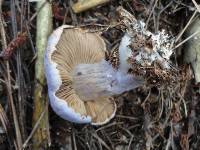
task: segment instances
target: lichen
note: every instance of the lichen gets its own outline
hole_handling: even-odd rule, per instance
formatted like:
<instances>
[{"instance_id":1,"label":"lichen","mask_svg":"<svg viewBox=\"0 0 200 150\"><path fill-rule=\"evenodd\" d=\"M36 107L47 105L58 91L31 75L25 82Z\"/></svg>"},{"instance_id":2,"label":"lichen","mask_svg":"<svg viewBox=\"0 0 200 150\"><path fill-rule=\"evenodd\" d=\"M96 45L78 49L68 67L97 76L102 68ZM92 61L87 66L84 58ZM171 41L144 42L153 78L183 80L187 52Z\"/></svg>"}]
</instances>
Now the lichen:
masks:
<instances>
[{"instance_id":1,"label":"lichen","mask_svg":"<svg viewBox=\"0 0 200 150\"><path fill-rule=\"evenodd\" d=\"M157 33L153 33L148 30L147 29L146 25L143 21L139 20L138 20L130 13L121 7L120 8L119 6L117 10L122 23L122 30L126 31L126 33L122 39L121 43L120 43L119 51L123 57L132 59L134 62L143 67L147 66L151 66L155 63L159 63L164 64L161 66L165 68L162 69L170 69L169 61L171 56L173 53L172 46L173 48L174 39L173 37L166 34L165 30L158 31ZM125 51L130 51L130 48L132 51L132 57L128 56L124 56L127 52ZM130 41L128 42L123 39L130 39ZM129 62L123 60L122 64L124 62L128 63ZM120 49L121 47L124 49ZM125 50L124 48L125 46L126 48Z\"/></svg>"},{"instance_id":2,"label":"lichen","mask_svg":"<svg viewBox=\"0 0 200 150\"><path fill-rule=\"evenodd\" d=\"M168 63L170 58L173 53L172 48L174 39L167 34L166 34L164 29L155 34L145 29L145 23L141 21L137 21L133 26L133 28L128 30L128 35L131 37L133 49L132 50L134 53L134 60L139 64L142 66L150 66L154 63L156 62L160 62L164 63L163 67L166 69L168 69L170 67ZM135 45L140 45L138 44L139 42L141 46L135 49ZM136 39L137 37L137 41ZM142 46L141 44L142 42Z\"/></svg>"}]
</instances>

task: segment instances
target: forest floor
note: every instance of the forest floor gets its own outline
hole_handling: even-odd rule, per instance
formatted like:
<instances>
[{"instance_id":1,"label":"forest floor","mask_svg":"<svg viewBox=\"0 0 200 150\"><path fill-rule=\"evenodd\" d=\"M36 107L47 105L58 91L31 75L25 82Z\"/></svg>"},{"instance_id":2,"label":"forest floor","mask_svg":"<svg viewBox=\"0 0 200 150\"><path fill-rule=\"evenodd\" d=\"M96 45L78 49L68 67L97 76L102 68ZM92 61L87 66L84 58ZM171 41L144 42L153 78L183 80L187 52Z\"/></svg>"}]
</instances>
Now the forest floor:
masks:
<instances>
[{"instance_id":1,"label":"forest floor","mask_svg":"<svg viewBox=\"0 0 200 150\"><path fill-rule=\"evenodd\" d=\"M195 83L192 75L192 68L183 62L184 51L184 44L180 44L173 52L171 60L175 67L181 72L180 81L175 85L169 87L169 84L144 86L127 92L115 97L117 104L117 112L115 118L105 125L96 127L91 125L78 125L63 120L53 112L49 105L49 129L50 136L48 140L50 144L48 149L73 150L142 150L180 150L197 150L200 145L200 85ZM0 150L16 149L16 144L19 140L18 135L20 131L21 137L21 143L27 142L24 149L32 149L31 134L33 130L32 121L35 80L35 64L37 57L36 40L36 23L37 11L35 2L28 2L25 0L0 0L0 8L1 20L0 24L1 40L1 49L8 52L9 58L0 60ZM71 7L76 0L55 0L52 2L53 16L53 29L65 24L92 29L95 32L101 32L106 42L109 54L118 47L124 32L118 25L119 19L116 9L121 6L132 14L136 18L145 22L148 30L155 33L164 29L171 37L178 38L176 45L185 40L184 34L180 34L194 13L195 17L199 17L200 10L195 0L112 0L108 3L88 10L78 14L74 13ZM16 118L18 121L18 127L16 127ZM46 85L43 85L47 94ZM5 45L9 45L7 49Z\"/></svg>"}]
</instances>

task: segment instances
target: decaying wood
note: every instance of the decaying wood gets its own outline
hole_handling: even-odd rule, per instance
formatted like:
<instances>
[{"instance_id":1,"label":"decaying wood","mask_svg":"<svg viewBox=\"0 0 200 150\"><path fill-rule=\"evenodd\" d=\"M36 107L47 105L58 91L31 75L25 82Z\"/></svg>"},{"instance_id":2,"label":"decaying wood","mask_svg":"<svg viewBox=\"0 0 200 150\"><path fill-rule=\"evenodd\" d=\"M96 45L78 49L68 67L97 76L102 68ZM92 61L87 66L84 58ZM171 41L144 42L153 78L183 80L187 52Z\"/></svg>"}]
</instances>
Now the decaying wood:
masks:
<instances>
[{"instance_id":1,"label":"decaying wood","mask_svg":"<svg viewBox=\"0 0 200 150\"><path fill-rule=\"evenodd\" d=\"M110 1L111 0L80 0L72 6L72 8L75 13L79 13L89 9L95 7L99 5L101 5Z\"/></svg>"},{"instance_id":2,"label":"decaying wood","mask_svg":"<svg viewBox=\"0 0 200 150\"><path fill-rule=\"evenodd\" d=\"M39 9L44 3L44 5L40 10L38 13L37 18L37 25L36 42L37 54L37 58L35 66L35 81L36 79L34 94L34 103L33 122L33 126L36 124L47 104L47 96L44 91L44 85L45 81L44 72L44 67L43 62L44 52L46 48L47 42L48 37L52 29L52 13L51 4L47 2L45 1L47 0L42 0L37 3L37 8ZM47 147L49 143L48 138L49 140L49 130L48 115L47 111L46 111L34 135L33 136L33 149L37 150L41 148L41 147L45 148Z\"/></svg>"}]
</instances>

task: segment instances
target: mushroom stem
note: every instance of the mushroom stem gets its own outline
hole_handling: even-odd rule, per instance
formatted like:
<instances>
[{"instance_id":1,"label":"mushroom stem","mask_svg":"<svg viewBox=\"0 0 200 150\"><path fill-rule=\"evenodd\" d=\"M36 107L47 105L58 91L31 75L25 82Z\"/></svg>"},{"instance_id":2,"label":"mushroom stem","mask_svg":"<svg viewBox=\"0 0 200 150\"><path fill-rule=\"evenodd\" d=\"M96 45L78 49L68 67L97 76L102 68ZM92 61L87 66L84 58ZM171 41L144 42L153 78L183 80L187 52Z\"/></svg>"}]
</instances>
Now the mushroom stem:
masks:
<instances>
[{"instance_id":1,"label":"mushroom stem","mask_svg":"<svg viewBox=\"0 0 200 150\"><path fill-rule=\"evenodd\" d=\"M73 77L74 83L73 85L75 90L81 99L85 100L83 101L93 100L99 97L103 97L115 95L120 94L126 91L128 91L142 85L143 81L129 74L125 73L120 70L115 70L109 62L103 60L99 63L91 64L80 64L76 66L73 72Z\"/></svg>"}]
</instances>

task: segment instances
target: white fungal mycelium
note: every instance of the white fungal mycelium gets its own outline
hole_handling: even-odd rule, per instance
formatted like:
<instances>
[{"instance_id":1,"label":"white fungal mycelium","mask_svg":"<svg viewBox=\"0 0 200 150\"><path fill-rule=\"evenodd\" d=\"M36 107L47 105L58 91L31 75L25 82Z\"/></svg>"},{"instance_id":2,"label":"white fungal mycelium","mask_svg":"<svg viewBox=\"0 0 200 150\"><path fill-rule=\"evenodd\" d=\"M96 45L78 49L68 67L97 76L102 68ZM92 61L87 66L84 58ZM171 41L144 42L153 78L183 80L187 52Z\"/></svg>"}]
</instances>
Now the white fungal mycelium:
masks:
<instances>
[{"instance_id":1,"label":"white fungal mycelium","mask_svg":"<svg viewBox=\"0 0 200 150\"><path fill-rule=\"evenodd\" d=\"M163 69L169 69L170 67L169 62L168 64L171 55L172 55L173 52L172 49L174 39L167 34L166 35L165 30L159 31L155 34L145 29L145 23L141 21L136 21L132 26L132 28L127 30L127 32L122 39L122 41L119 48L121 56L120 57L120 58L125 59L130 58L134 56L134 58L133 58L136 62L136 63L141 65L142 66L151 66L153 62L158 62L162 64ZM133 49L130 48L131 42L135 40L134 38L136 34L140 35L145 38L143 39L147 39L152 42L152 47L150 51L150 52L145 50L145 47L140 48L135 55L134 53L133 55ZM132 51L132 55L130 55L131 53ZM123 62L125 62L124 59Z\"/></svg>"}]
</instances>

